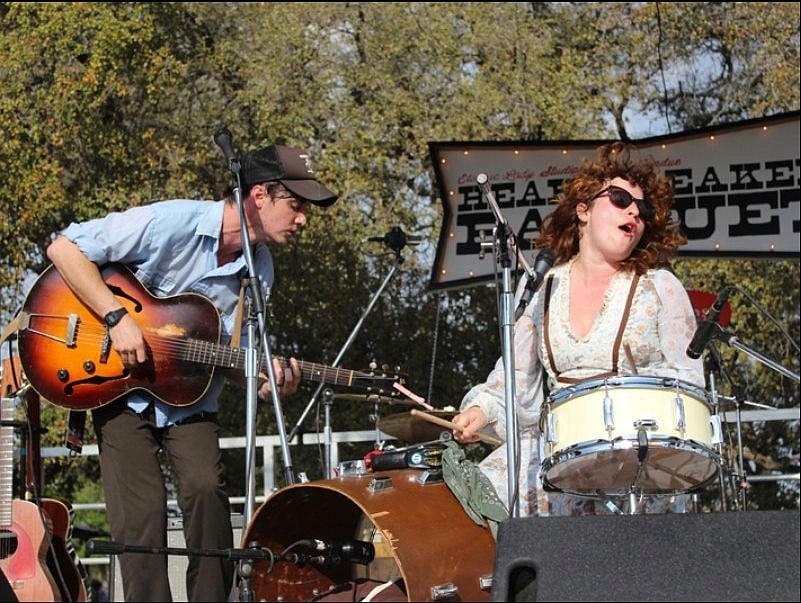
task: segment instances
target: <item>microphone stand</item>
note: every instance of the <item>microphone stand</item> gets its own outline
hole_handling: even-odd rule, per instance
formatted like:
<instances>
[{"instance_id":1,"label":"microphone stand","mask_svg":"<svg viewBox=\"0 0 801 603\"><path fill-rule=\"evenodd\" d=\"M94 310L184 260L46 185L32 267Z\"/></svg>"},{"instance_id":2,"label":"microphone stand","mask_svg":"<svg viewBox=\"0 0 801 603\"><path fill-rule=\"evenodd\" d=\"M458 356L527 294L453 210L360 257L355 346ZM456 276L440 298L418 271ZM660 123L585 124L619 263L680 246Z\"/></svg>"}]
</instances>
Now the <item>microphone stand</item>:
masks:
<instances>
[{"instance_id":1,"label":"microphone stand","mask_svg":"<svg viewBox=\"0 0 801 603\"><path fill-rule=\"evenodd\" d=\"M502 269L502 288L500 298L499 322L501 326L502 352L504 371L504 392L506 425L507 473L508 501L510 517L520 516L518 501L518 462L519 440L515 402L514 359L514 318L513 301L514 293L511 281L511 260L508 247L513 244L509 226L499 207L489 184L487 175L481 172L476 178L479 188L493 211L496 219L494 242L497 249L497 257Z\"/></svg>"},{"instance_id":2,"label":"microphone stand","mask_svg":"<svg viewBox=\"0 0 801 603\"><path fill-rule=\"evenodd\" d=\"M770 368L788 377L798 384L800 380L799 375L782 366L739 341L737 338L723 328L715 322L710 340L716 340L721 341L732 347L745 353L752 358L764 364ZM742 473L736 487L736 501L745 510L746 500L746 487L747 482L743 454L741 419L741 406L738 400L736 406L736 416L739 456L739 469Z\"/></svg>"},{"instance_id":3,"label":"microphone stand","mask_svg":"<svg viewBox=\"0 0 801 603\"><path fill-rule=\"evenodd\" d=\"M241 192L240 169L240 161L233 155L230 133L225 129L220 129L215 135L215 141L222 149L229 162L229 168L233 176L233 193L239 214L242 251L249 273L248 290L249 307L247 324L248 336L248 344L245 351L246 406L246 492L243 518L246 526L250 523L254 510L255 492L255 459L256 441L255 432L259 366L262 365L271 383L276 383L271 352L267 335L264 295L255 267ZM294 480L290 452L286 436L280 399L276 388L272 386L271 391L276 418L276 422L284 463L284 477L287 485L293 484ZM258 350L254 345L257 339L256 320L261 348L264 352L264 362L259 363Z\"/></svg>"},{"instance_id":4,"label":"microphone stand","mask_svg":"<svg viewBox=\"0 0 801 603\"><path fill-rule=\"evenodd\" d=\"M719 405L718 394L716 383L716 371L720 368L719 359L716 350L711 346L709 352L705 357L705 367L707 374L711 399L713 408L713 431L715 435L713 443L716 447L719 456L722 458L723 450L723 445L722 430L719 413L720 403ZM727 512L727 498L725 489L726 487L722 467L719 467L719 481L721 504L721 511Z\"/></svg>"},{"instance_id":5,"label":"microphone stand","mask_svg":"<svg viewBox=\"0 0 801 603\"><path fill-rule=\"evenodd\" d=\"M390 246L395 254L395 260L384 280L373 296L331 365L332 368L336 368L362 328L363 323L397 270L404 261L401 252L406 243L402 239ZM332 438L330 422L330 403L327 403L326 408L324 434L325 460L324 475L328 478L332 478L331 456ZM319 395L325 384L320 383L303 412L290 432L288 438L289 442L294 438L307 415L315 404ZM390 241L389 233L384 240Z\"/></svg>"},{"instance_id":6,"label":"microphone stand","mask_svg":"<svg viewBox=\"0 0 801 603\"><path fill-rule=\"evenodd\" d=\"M96 554L108 554L113 561L118 554L129 553L136 553L156 555L219 557L234 560L239 562L237 571L241 581L238 586L239 590L239 601L255 601L255 597L252 587L252 578L253 566L256 561L266 560L270 562L269 574L278 558L270 549L254 545L245 549L236 548L226 549L208 549L165 547L152 547L140 545L128 545L116 542L90 539L86 544L86 550L90 556ZM109 583L113 584L113 574Z\"/></svg>"}]
</instances>

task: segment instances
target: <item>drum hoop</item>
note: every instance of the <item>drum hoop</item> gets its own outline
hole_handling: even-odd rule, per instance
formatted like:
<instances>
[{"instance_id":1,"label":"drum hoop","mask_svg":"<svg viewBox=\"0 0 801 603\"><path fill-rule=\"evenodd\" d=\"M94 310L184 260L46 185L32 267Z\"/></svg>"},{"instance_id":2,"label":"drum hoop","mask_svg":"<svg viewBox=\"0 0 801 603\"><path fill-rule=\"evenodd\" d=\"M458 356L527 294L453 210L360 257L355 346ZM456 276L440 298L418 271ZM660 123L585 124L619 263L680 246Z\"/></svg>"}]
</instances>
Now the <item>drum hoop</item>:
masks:
<instances>
[{"instance_id":1,"label":"drum hoop","mask_svg":"<svg viewBox=\"0 0 801 603\"><path fill-rule=\"evenodd\" d=\"M556 451L545 460L559 459L559 462L577 456L578 454L585 455L602 452L633 449L637 447L637 433L625 436L618 436L613 440L595 440L576 443ZM701 452L703 456L716 461L721 457L717 451L703 443L692 439L683 440L675 437L661 434L649 435L649 444L657 448L672 448L685 450L691 452Z\"/></svg>"},{"instance_id":2,"label":"drum hoop","mask_svg":"<svg viewBox=\"0 0 801 603\"><path fill-rule=\"evenodd\" d=\"M606 387L610 389L630 388L643 389L673 390L675 389L688 394L700 401L704 402L711 407L708 392L696 384L671 377L631 375L633 376L616 376L589 380L576 384L567 386L551 393L547 400L546 404L557 404L581 394Z\"/></svg>"}]
</instances>

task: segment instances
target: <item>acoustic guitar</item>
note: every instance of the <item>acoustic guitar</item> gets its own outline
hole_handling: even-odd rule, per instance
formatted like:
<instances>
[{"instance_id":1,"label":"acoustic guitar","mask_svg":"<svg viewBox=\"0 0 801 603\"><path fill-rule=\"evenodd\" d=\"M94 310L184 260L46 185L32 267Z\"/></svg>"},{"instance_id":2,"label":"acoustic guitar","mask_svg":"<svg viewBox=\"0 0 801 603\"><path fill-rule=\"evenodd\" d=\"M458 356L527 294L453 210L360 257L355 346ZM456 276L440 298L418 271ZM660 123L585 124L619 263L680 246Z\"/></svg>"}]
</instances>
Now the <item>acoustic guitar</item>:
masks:
<instances>
[{"instance_id":1,"label":"acoustic guitar","mask_svg":"<svg viewBox=\"0 0 801 603\"><path fill-rule=\"evenodd\" d=\"M14 398L1 397L0 402L0 494L0 568L17 599L21 601L62 601L60 591L47 566L48 542L46 527L39 507L32 502L13 498L13 462L15 445L13 421L14 417Z\"/></svg>"},{"instance_id":2,"label":"acoustic guitar","mask_svg":"<svg viewBox=\"0 0 801 603\"><path fill-rule=\"evenodd\" d=\"M39 504L46 518L50 536L47 554L47 566L58 588L62 601L83 602L88 600L89 596L88 576L75 551L72 541L73 508L69 502L60 498L38 498L42 491L41 436L41 399L31 388L27 388L23 398L27 406L27 416L29 428L26 433L26 493L34 499L39 499ZM28 383L24 374L17 381L24 383Z\"/></svg>"},{"instance_id":3,"label":"acoustic guitar","mask_svg":"<svg viewBox=\"0 0 801 603\"><path fill-rule=\"evenodd\" d=\"M40 502L43 509L52 525L51 538L51 546L48 552L47 559L48 568L56 583L63 601L84 602L89 599L89 580L85 569L79 560L72 543L72 528L73 512L71 504L65 500L53 498L43 498Z\"/></svg>"},{"instance_id":4,"label":"acoustic guitar","mask_svg":"<svg viewBox=\"0 0 801 603\"><path fill-rule=\"evenodd\" d=\"M39 276L26 298L19 316L18 347L21 363L31 385L46 401L70 410L90 410L104 405L134 390L144 390L172 406L188 406L200 399L208 388L216 368L244 370L247 349L220 345L220 316L214 304L204 296L192 292L161 298L153 296L126 266L110 264L101 269L103 278L118 300L136 320L145 336L149 354L146 362L131 369L124 366L118 354L113 352L105 323L77 298L52 265ZM299 360L303 379L337 385L361 388L369 394L395 397L398 393L392 386L400 377L332 367ZM285 368L288 364L288 359L276 357ZM258 366L264 369L264 359L259 359Z\"/></svg>"}]
</instances>

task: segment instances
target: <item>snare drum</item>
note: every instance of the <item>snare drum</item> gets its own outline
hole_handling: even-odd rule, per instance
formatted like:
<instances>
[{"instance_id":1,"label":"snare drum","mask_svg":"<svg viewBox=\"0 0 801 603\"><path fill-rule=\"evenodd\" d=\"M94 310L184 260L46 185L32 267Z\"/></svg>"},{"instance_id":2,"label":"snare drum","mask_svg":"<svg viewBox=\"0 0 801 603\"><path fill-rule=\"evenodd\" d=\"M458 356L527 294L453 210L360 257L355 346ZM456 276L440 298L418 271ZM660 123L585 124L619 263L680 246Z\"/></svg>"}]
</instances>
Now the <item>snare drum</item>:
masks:
<instances>
[{"instance_id":1,"label":"snare drum","mask_svg":"<svg viewBox=\"0 0 801 603\"><path fill-rule=\"evenodd\" d=\"M383 582L398 579L404 593L402 601L423 601L438 600L489 601L495 553L495 542L489 529L479 526L469 517L444 481L422 484L420 478L426 472L410 469L400 469L391 471L355 475L288 486L271 495L257 510L242 539L243 548L255 543L278 554L298 540L311 538L326 541L354 539L373 542L376 552L375 559L367 566L342 563L329 566L310 564L301 567L279 560L271 570L267 561L258 561L254 566L252 587L257 600L280 601L326 600L327 593L334 593L339 585L358 579L368 579Z\"/></svg>"},{"instance_id":2,"label":"snare drum","mask_svg":"<svg viewBox=\"0 0 801 603\"><path fill-rule=\"evenodd\" d=\"M684 493L703 486L715 477L720 463L719 455L711 445L720 442L719 426L713 419L706 391L692 384L675 379L643 376L633 376L591 380L559 390L547 399L540 417L542 466L541 477L545 488L583 496L607 496L626 495L632 492L663 495Z\"/></svg>"}]
</instances>

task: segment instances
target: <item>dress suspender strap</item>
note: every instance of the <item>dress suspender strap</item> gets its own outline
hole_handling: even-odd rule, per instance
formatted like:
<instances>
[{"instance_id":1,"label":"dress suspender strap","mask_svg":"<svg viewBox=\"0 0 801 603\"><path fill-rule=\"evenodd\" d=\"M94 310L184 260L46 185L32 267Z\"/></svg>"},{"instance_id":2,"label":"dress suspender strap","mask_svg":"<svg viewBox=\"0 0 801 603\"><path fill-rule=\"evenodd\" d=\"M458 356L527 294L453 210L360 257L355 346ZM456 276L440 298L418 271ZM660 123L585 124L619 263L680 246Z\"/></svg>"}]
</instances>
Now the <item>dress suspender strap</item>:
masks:
<instances>
[{"instance_id":1,"label":"dress suspender strap","mask_svg":"<svg viewBox=\"0 0 801 603\"><path fill-rule=\"evenodd\" d=\"M630 314L633 299L639 280L639 275L635 274L632 279L626 302L617 334L612 348L612 370L582 379L562 377L560 372L556 368L554 357L549 336L549 312L553 275L549 276L546 282L546 287L544 304L543 335L548 361L552 371L558 380L564 383L579 383L591 379L603 378L618 375L619 354L623 336Z\"/></svg>"},{"instance_id":2,"label":"dress suspender strap","mask_svg":"<svg viewBox=\"0 0 801 603\"><path fill-rule=\"evenodd\" d=\"M549 335L549 323L550 319L549 314L549 309L552 290L553 275L549 275L546 281L546 286L544 304L543 329L543 334L544 342L549 363L552 371L558 377L560 373L556 368Z\"/></svg>"},{"instance_id":3,"label":"dress suspender strap","mask_svg":"<svg viewBox=\"0 0 801 603\"><path fill-rule=\"evenodd\" d=\"M639 281L639 275L635 273L632 281L626 303L620 325L615 341L613 349L612 363L612 371L616 376L618 373L618 363L621 344L623 336L629 317L634 295Z\"/></svg>"}]
</instances>

